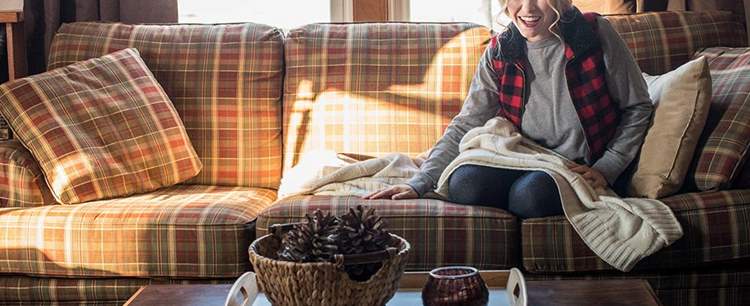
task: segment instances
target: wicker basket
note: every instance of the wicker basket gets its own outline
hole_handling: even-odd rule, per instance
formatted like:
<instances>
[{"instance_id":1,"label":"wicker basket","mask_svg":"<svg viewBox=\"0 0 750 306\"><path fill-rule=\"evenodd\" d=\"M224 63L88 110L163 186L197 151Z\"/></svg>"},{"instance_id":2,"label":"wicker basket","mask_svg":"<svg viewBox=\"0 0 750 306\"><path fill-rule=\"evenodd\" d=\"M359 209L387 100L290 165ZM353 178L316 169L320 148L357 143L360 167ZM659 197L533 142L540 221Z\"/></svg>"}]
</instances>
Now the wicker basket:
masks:
<instances>
[{"instance_id":1,"label":"wicker basket","mask_svg":"<svg viewBox=\"0 0 750 306\"><path fill-rule=\"evenodd\" d=\"M258 280L258 285L272 304L277 306L354 305L383 305L392 298L398 289L399 280L404 271L410 244L404 239L391 233L395 242L393 247L385 251L356 255L337 255L334 263L299 263L276 260L276 254L281 246L280 230L272 227L272 233L255 240L250 246L249 255ZM362 282L353 281L343 269L344 265L369 263L382 262L382 266L369 280Z\"/></svg>"}]
</instances>

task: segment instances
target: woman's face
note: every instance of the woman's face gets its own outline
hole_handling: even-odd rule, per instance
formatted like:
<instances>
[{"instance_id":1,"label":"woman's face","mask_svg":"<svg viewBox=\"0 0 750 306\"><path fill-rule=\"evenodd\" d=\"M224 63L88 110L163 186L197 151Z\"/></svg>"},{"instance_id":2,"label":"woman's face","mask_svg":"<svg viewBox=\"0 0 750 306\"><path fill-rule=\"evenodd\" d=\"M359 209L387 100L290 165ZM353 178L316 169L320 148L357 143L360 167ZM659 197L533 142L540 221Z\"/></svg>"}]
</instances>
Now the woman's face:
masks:
<instances>
[{"instance_id":1,"label":"woman's face","mask_svg":"<svg viewBox=\"0 0 750 306\"><path fill-rule=\"evenodd\" d=\"M507 5L508 14L513 20L513 22L517 27L522 35L530 42L538 41L553 36L549 28L557 18L555 11L548 4L548 0L508 0Z\"/></svg>"}]
</instances>

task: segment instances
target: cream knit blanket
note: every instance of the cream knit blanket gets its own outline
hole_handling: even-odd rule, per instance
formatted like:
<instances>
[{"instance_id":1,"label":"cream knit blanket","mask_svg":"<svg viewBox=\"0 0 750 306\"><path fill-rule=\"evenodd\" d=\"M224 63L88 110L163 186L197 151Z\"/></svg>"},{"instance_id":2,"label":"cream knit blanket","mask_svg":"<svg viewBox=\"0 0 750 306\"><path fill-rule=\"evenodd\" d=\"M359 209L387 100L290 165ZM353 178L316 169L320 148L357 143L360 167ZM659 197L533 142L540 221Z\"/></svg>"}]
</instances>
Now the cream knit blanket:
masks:
<instances>
[{"instance_id":1,"label":"cream knit blanket","mask_svg":"<svg viewBox=\"0 0 750 306\"><path fill-rule=\"evenodd\" d=\"M424 160L423 155L413 159L401 153L392 153L378 158L367 156L333 152L329 151L314 151L304 155L297 165L284 174L278 192L278 198L307 194L348 196L346 195L364 196L387 187L405 182L419 171L419 167ZM433 193L428 193L434 198L447 199Z\"/></svg>"},{"instance_id":2,"label":"cream knit blanket","mask_svg":"<svg viewBox=\"0 0 750 306\"><path fill-rule=\"evenodd\" d=\"M545 171L553 177L559 189L565 215L576 231L593 252L610 265L622 271L629 271L641 259L671 244L682 236L682 229L669 207L657 200L638 198L620 198L609 189L594 190L582 177L567 169L570 162L551 151L523 138L511 123L499 116L490 120L483 126L470 130L463 138L459 147L460 154L445 169L438 182L437 194L427 194L428 197L448 199L447 181L453 171L461 165L472 164L503 168ZM303 194L350 195L362 196L391 185L402 183L418 172L423 158L412 159L402 154L390 154L383 157L368 159L361 157L324 152L309 155L283 177L279 192L279 197Z\"/></svg>"},{"instance_id":3,"label":"cream knit blanket","mask_svg":"<svg viewBox=\"0 0 750 306\"><path fill-rule=\"evenodd\" d=\"M453 171L461 165L472 164L503 168L545 171L553 177L559 189L565 215L576 231L593 252L610 265L622 271L629 271L641 259L671 244L682 236L682 228L669 207L657 200L641 198L620 198L610 189L594 189L579 175L567 169L570 162L550 150L535 144L518 133L514 125L500 116L490 120L483 126L471 130L463 137L459 147L460 155L445 168L438 182L437 193L448 197L447 181Z\"/></svg>"}]
</instances>

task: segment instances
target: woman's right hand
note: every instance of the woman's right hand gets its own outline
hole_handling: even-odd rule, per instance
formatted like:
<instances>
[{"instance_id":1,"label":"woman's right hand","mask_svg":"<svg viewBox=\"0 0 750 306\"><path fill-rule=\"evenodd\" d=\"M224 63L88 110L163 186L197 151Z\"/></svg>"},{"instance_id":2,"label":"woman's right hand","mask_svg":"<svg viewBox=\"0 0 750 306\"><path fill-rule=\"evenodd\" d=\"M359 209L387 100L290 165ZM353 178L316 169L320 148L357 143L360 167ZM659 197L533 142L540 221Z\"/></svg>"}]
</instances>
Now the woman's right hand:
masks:
<instances>
[{"instance_id":1,"label":"woman's right hand","mask_svg":"<svg viewBox=\"0 0 750 306\"><path fill-rule=\"evenodd\" d=\"M420 197L415 190L410 186L406 184L398 184L379 191L377 191L366 196L362 199L390 199L394 200L405 199L412 199Z\"/></svg>"}]
</instances>

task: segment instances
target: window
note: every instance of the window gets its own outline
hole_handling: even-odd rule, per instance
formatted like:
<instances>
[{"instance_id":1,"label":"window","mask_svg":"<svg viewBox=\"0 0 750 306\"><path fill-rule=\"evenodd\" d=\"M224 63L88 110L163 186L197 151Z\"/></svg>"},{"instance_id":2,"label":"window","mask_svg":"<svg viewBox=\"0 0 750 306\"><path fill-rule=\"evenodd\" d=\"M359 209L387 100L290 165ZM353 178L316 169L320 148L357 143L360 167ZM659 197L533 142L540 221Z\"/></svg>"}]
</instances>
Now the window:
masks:
<instances>
[{"instance_id":1,"label":"window","mask_svg":"<svg viewBox=\"0 0 750 306\"><path fill-rule=\"evenodd\" d=\"M395 5L391 7L398 11L403 11L408 7L408 13L404 14L395 13L395 15L407 16L406 20L420 22L472 22L496 29L498 29L498 25L495 21L499 11L499 4L497 0L465 0L461 1L449 0L401 0L404 2L408 2L408 6L402 5Z\"/></svg>"},{"instance_id":2,"label":"window","mask_svg":"<svg viewBox=\"0 0 750 306\"><path fill-rule=\"evenodd\" d=\"M357 11L361 16L363 1L378 1L387 2L388 12L387 20L400 21L431 22L472 22L496 29L500 28L496 21L499 10L498 0L364 0L360 3L352 0L178 0L179 22L184 23L212 23L253 22L267 24L288 30L306 24L320 22L345 22L352 21L354 8L359 7ZM365 17L360 16L360 20L373 20L371 16Z\"/></svg>"},{"instance_id":3,"label":"window","mask_svg":"<svg viewBox=\"0 0 750 306\"><path fill-rule=\"evenodd\" d=\"M179 23L215 23L252 22L265 24L285 29L289 29L306 24L319 22L346 21L345 9L349 8L349 16L351 16L351 1L345 0L272 0L268 1L262 0L178 0Z\"/></svg>"}]
</instances>

